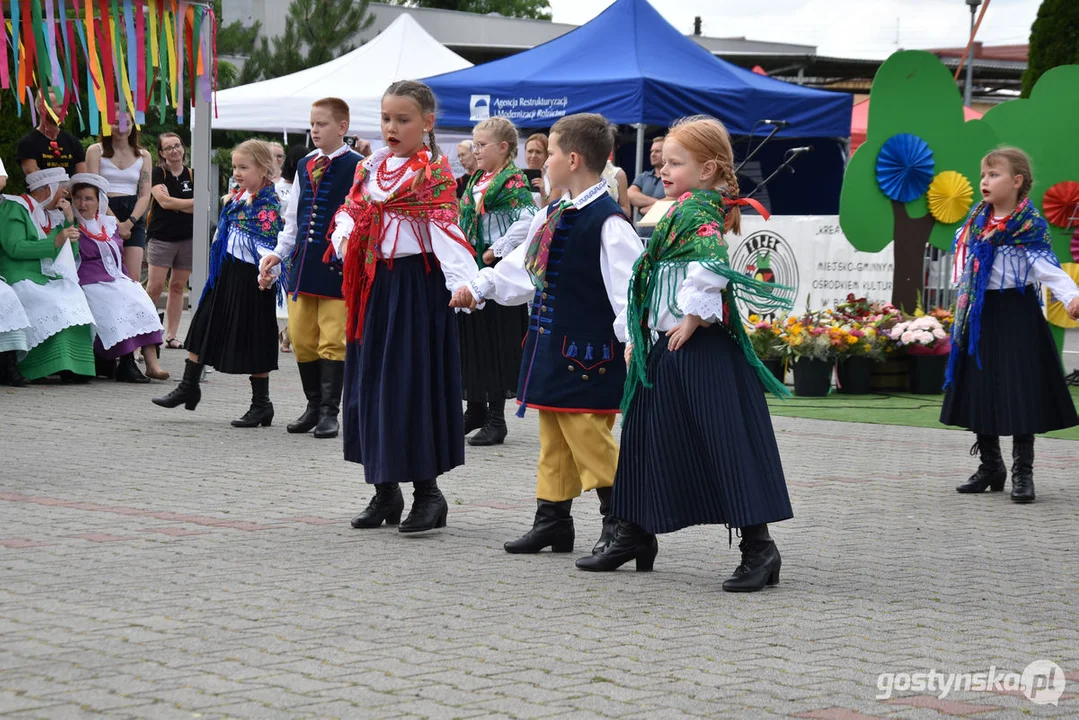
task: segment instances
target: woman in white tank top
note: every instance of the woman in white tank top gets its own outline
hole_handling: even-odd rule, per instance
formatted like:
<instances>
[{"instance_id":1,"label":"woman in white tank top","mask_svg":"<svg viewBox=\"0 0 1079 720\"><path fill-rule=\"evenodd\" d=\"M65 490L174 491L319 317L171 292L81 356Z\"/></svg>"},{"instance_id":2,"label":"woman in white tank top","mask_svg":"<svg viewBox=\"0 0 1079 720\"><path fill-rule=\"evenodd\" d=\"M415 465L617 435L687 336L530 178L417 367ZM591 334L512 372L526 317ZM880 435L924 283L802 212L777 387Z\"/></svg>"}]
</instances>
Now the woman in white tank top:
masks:
<instances>
[{"instance_id":1,"label":"woman in white tank top","mask_svg":"<svg viewBox=\"0 0 1079 720\"><path fill-rule=\"evenodd\" d=\"M146 246L146 231L145 216L150 204L150 174L152 162L150 154L139 146L138 130L134 125L132 118L125 110L120 110L111 136L102 136L101 141L89 147L86 153L87 172L99 174L109 181L109 212L118 219L118 233L124 241L124 264L130 277L137 282L141 282L141 272Z\"/></svg>"}]
</instances>

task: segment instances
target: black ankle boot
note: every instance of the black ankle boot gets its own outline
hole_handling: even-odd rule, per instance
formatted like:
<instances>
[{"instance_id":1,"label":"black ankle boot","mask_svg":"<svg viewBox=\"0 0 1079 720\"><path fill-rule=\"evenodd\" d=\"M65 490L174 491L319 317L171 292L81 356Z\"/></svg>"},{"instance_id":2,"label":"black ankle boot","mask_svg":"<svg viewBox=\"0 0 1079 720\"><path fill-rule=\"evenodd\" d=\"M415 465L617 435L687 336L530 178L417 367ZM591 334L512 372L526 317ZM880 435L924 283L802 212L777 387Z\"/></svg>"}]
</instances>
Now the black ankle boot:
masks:
<instances>
[{"instance_id":1,"label":"black ankle boot","mask_svg":"<svg viewBox=\"0 0 1079 720\"><path fill-rule=\"evenodd\" d=\"M970 452L972 456L980 455L981 462L976 472L969 478L967 482L956 487L958 493L981 493L988 489L994 492L1002 492L1007 476L1007 470L1002 458L998 436L978 435L976 441L972 447Z\"/></svg>"},{"instance_id":2,"label":"black ankle boot","mask_svg":"<svg viewBox=\"0 0 1079 720\"><path fill-rule=\"evenodd\" d=\"M448 513L448 505L435 480L414 482L413 504L408 515L398 528L400 533L415 533L445 527Z\"/></svg>"},{"instance_id":3,"label":"black ankle boot","mask_svg":"<svg viewBox=\"0 0 1079 720\"><path fill-rule=\"evenodd\" d=\"M531 554L538 553L549 546L554 553L572 553L575 537L574 526L571 514L572 500L561 501L557 502L537 499L537 508L532 529L519 539L504 543L505 551L512 554Z\"/></svg>"},{"instance_id":4,"label":"black ankle boot","mask_svg":"<svg viewBox=\"0 0 1079 720\"><path fill-rule=\"evenodd\" d=\"M466 435L474 430L483 428L487 420L487 408L484 402L476 401L468 401L464 415L464 432Z\"/></svg>"},{"instance_id":5,"label":"black ankle boot","mask_svg":"<svg viewBox=\"0 0 1079 720\"><path fill-rule=\"evenodd\" d=\"M612 492L612 488L607 487L603 488L597 488L596 492L600 502L600 512L602 516L602 523L601 534L591 553L594 555L604 552L614 539L618 524L617 519L612 516L610 510L610 504Z\"/></svg>"},{"instance_id":6,"label":"black ankle boot","mask_svg":"<svg viewBox=\"0 0 1079 720\"><path fill-rule=\"evenodd\" d=\"M320 404L318 410L318 422L314 432L314 437L324 439L337 437L339 432L338 414L341 400L344 372L344 362L323 359L319 361L320 367Z\"/></svg>"},{"instance_id":7,"label":"black ankle boot","mask_svg":"<svg viewBox=\"0 0 1079 720\"><path fill-rule=\"evenodd\" d=\"M11 351L0 353L0 384L4 384L13 387L22 387L27 386L28 382L18 369L16 352Z\"/></svg>"},{"instance_id":8,"label":"black ankle boot","mask_svg":"<svg viewBox=\"0 0 1079 720\"><path fill-rule=\"evenodd\" d=\"M133 352L120 357L117 363L115 374L115 380L119 382L143 384L152 382L138 367Z\"/></svg>"},{"instance_id":9,"label":"black ankle boot","mask_svg":"<svg viewBox=\"0 0 1079 720\"><path fill-rule=\"evenodd\" d=\"M397 525L400 521L404 504L400 488L398 483L375 484L375 494L366 509L351 520L351 527L357 529L368 529L380 527L384 521L389 526Z\"/></svg>"},{"instance_id":10,"label":"black ankle boot","mask_svg":"<svg viewBox=\"0 0 1079 720\"><path fill-rule=\"evenodd\" d=\"M1034 435L1029 435L1013 436L1013 448L1012 485L1011 498L1013 502L1024 504L1034 502L1035 496L1033 477L1034 447Z\"/></svg>"},{"instance_id":11,"label":"black ankle boot","mask_svg":"<svg viewBox=\"0 0 1079 720\"><path fill-rule=\"evenodd\" d=\"M577 568L588 571L599 572L615 571L630 560L634 560L637 572L651 571L658 551L658 542L655 535L649 533L635 524L624 520L616 520L617 525L614 538L604 552L580 558L575 563Z\"/></svg>"},{"instance_id":12,"label":"black ankle boot","mask_svg":"<svg viewBox=\"0 0 1079 720\"><path fill-rule=\"evenodd\" d=\"M742 538L739 547L742 556L740 564L729 579L723 583L722 590L729 592L751 592L758 591L767 586L778 585L781 565L781 558L773 540L770 538L766 524L760 524L741 528Z\"/></svg>"},{"instance_id":13,"label":"black ankle boot","mask_svg":"<svg viewBox=\"0 0 1079 720\"><path fill-rule=\"evenodd\" d=\"M487 421L483 428L467 441L470 446L490 446L503 443L508 432L504 415L505 399L488 402L487 411Z\"/></svg>"},{"instance_id":14,"label":"black ankle boot","mask_svg":"<svg viewBox=\"0 0 1079 720\"><path fill-rule=\"evenodd\" d=\"M304 394L307 400L306 408L300 417L295 421L287 425L286 429L288 433L297 434L307 433L315 427L318 421L320 398L320 364L318 360L310 362L298 362L297 365Z\"/></svg>"},{"instance_id":15,"label":"black ankle boot","mask_svg":"<svg viewBox=\"0 0 1079 720\"><path fill-rule=\"evenodd\" d=\"M174 408L183 404L187 410L194 410L201 399L200 381L204 366L199 363L186 359L183 378L176 388L166 395L162 397L152 399L153 403L161 407Z\"/></svg>"},{"instance_id":16,"label":"black ankle boot","mask_svg":"<svg viewBox=\"0 0 1079 720\"><path fill-rule=\"evenodd\" d=\"M251 377L250 381L252 389L252 402L247 412L239 419L231 421L231 426L239 428L248 428L260 426L267 427L271 425L274 414L274 408L270 400L268 391L269 383L269 377Z\"/></svg>"}]
</instances>

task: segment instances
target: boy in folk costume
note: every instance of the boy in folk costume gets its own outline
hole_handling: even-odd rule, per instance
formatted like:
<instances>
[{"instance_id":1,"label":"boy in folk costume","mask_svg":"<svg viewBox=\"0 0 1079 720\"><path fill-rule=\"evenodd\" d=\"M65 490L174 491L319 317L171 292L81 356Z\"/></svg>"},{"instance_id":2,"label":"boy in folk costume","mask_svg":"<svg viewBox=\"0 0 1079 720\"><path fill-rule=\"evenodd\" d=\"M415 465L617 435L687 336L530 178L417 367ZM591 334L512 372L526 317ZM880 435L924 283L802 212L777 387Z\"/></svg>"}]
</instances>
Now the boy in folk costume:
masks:
<instances>
[{"instance_id":1,"label":"boy in folk costume","mask_svg":"<svg viewBox=\"0 0 1079 720\"><path fill-rule=\"evenodd\" d=\"M485 268L471 284L455 293L454 306L469 308L490 299L504 305L532 303L518 387L519 417L528 406L539 410L541 446L537 482L537 508L533 528L521 538L504 544L509 553L535 553L549 546L556 552L572 552L575 534L571 512L572 501L584 490L596 490L604 519L602 532L593 552L602 552L613 538L615 526L609 508L618 452L611 430L619 410L626 373L623 343L627 340L625 317L628 287L634 263L643 250L640 238L607 191L607 183L601 176L613 143L607 121L599 114L578 114L561 119L552 127L547 171L553 187L570 188L570 197L555 202L534 216L529 233L531 240L510 253L494 268Z\"/></svg>"},{"instance_id":2,"label":"boy in folk costume","mask_svg":"<svg viewBox=\"0 0 1079 720\"><path fill-rule=\"evenodd\" d=\"M285 285L290 295L288 303L288 330L308 405L303 414L286 428L291 433L306 433L314 429L315 438L334 438L339 432L338 416L344 374L346 309L342 294L341 265L330 262L334 253L328 236L334 214L345 201L351 186L356 167L362 157L343 142L350 122L349 106L338 98L326 98L313 103L311 111L311 136L317 150L302 159L293 182L292 197L284 213L285 227L278 237L277 248L261 262L260 270L265 273L286 258L291 263Z\"/></svg>"}]
</instances>

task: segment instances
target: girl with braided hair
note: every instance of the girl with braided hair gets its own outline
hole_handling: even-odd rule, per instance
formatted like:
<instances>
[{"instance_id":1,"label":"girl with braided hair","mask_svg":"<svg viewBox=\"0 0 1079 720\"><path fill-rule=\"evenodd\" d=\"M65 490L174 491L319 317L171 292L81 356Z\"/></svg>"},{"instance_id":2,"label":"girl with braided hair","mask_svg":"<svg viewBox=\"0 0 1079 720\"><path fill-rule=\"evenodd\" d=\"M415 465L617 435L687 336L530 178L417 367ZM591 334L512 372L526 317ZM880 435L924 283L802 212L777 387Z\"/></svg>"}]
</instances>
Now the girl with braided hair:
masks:
<instances>
[{"instance_id":1,"label":"girl with braided hair","mask_svg":"<svg viewBox=\"0 0 1079 720\"><path fill-rule=\"evenodd\" d=\"M1059 352L1040 307L1037 285L1044 282L1073 318L1079 317L1079 289L1062 267L1053 249L1047 224L1028 198L1033 183L1030 159L1021 149L1006 147L987 153L981 165L981 201L956 235L953 277L958 289L951 350L945 384L946 392L940 419L943 424L963 427L977 433L972 453L980 455L981 464L973 476L955 489L961 493L1002 492L1008 474L1000 452L999 436L1013 435L1012 501L1025 504L1035 501L1033 480L1034 434L1076 426L1079 420L1064 379Z\"/></svg>"},{"instance_id":2,"label":"girl with braided hair","mask_svg":"<svg viewBox=\"0 0 1079 720\"><path fill-rule=\"evenodd\" d=\"M740 231L740 205L751 205L768 217L756 201L738 199L731 146L726 128L714 118L693 117L673 126L664 143L661 178L666 196L677 200L657 226L634 270L629 289L627 362L629 367L623 400L623 433L610 510L619 521L614 541L601 553L577 560L579 569L609 572L634 559L638 570L651 570L658 548L655 535L697 524L724 524L741 530L741 563L722 589L748 593L778 583L781 560L766 524L793 517L782 468L763 389L784 396L788 391L760 364L745 334L737 303L749 297L778 311L790 308L784 288L748 277L729 265L725 234Z\"/></svg>"}]
</instances>

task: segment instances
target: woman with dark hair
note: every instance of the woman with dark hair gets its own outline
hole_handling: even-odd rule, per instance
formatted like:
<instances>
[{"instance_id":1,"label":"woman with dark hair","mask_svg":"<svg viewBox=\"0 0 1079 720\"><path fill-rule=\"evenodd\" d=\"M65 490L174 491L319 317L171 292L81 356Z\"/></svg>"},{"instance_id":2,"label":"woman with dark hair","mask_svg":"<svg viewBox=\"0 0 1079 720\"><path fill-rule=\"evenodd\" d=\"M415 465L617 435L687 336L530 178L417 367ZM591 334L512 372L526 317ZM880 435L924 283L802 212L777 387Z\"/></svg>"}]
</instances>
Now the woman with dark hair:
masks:
<instances>
[{"instance_id":1,"label":"woman with dark hair","mask_svg":"<svg viewBox=\"0 0 1079 720\"><path fill-rule=\"evenodd\" d=\"M175 133L167 132L161 134L157 139L159 162L152 172L150 193L152 198L148 235L148 272L147 293L156 304L168 281L168 292L165 315L165 344L170 350L184 347L176 337L183 306L183 295L193 268L193 179L191 169L185 165L185 147L182 139Z\"/></svg>"},{"instance_id":2,"label":"woman with dark hair","mask_svg":"<svg viewBox=\"0 0 1079 720\"><path fill-rule=\"evenodd\" d=\"M100 141L86 150L86 172L103 176L109 183L108 201L110 212L118 221L117 232L124 242L124 265L130 278L141 283L141 270L147 245L145 217L150 205L150 177L152 162L150 154L139 146L139 132L127 110L119 110L116 126L111 128L111 135L102 135Z\"/></svg>"}]
</instances>

